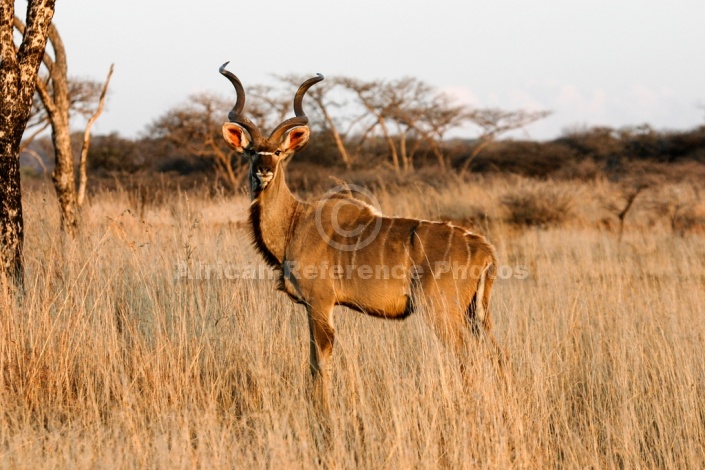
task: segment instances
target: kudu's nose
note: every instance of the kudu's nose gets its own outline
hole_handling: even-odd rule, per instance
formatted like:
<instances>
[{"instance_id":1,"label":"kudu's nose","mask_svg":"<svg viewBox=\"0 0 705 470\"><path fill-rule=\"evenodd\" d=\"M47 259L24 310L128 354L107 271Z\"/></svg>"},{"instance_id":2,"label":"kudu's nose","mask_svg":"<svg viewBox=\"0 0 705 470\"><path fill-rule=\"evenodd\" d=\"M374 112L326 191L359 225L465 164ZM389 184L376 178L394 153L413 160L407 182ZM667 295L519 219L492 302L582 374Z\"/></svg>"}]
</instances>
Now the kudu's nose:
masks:
<instances>
[{"instance_id":1,"label":"kudu's nose","mask_svg":"<svg viewBox=\"0 0 705 470\"><path fill-rule=\"evenodd\" d=\"M263 174L267 174L272 172L272 167L268 165L260 165L256 167L257 173Z\"/></svg>"}]
</instances>

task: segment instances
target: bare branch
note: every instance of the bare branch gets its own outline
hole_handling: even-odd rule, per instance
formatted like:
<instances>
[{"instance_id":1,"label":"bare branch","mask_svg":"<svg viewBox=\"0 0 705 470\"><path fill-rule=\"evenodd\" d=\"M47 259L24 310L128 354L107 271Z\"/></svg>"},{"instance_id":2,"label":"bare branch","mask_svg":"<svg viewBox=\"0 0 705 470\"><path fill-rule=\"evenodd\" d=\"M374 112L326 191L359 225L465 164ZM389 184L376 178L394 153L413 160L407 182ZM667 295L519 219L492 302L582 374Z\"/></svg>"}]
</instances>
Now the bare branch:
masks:
<instances>
[{"instance_id":1,"label":"bare branch","mask_svg":"<svg viewBox=\"0 0 705 470\"><path fill-rule=\"evenodd\" d=\"M229 148L222 137L221 126L225 119L223 110L228 110L231 106L230 102L217 95L201 93L189 97L186 102L176 106L160 117L150 125L149 131L153 136L162 137L187 155L205 159L212 162L218 176L222 177L231 190L235 190L240 184L242 173L239 168L235 169L232 162L234 151Z\"/></svg>"},{"instance_id":2,"label":"bare branch","mask_svg":"<svg viewBox=\"0 0 705 470\"><path fill-rule=\"evenodd\" d=\"M325 125L332 135L338 151L346 168L350 169L352 162L349 154L345 146L344 138L339 131L339 124L329 111L331 107L339 106L338 104L329 100L328 97L331 90L337 85L337 81L330 81L322 84L312 89L308 92L308 96L313 100L321 114ZM277 76L279 80L295 86L303 81L303 77L295 75L289 75L287 76Z\"/></svg>"},{"instance_id":3,"label":"bare branch","mask_svg":"<svg viewBox=\"0 0 705 470\"><path fill-rule=\"evenodd\" d=\"M80 159L79 168L79 187L77 197L77 204L79 208L84 204L87 182L87 170L86 172L87 157L90 144L90 137L91 127L101 114L103 110L109 84L114 68L114 64L111 64L108 74L100 95L98 107L95 112L88 121L84 132L83 143Z\"/></svg>"},{"instance_id":4,"label":"bare branch","mask_svg":"<svg viewBox=\"0 0 705 470\"><path fill-rule=\"evenodd\" d=\"M367 82L350 78L343 78L338 80L338 83L356 94L360 102L363 106L375 119L377 124L381 129L389 149L394 169L398 173L402 172L399 162L399 155L393 138L385 121L391 111L391 105L387 100L389 96L379 92L383 87L383 83L378 81L369 81Z\"/></svg>"},{"instance_id":5,"label":"bare branch","mask_svg":"<svg viewBox=\"0 0 705 470\"><path fill-rule=\"evenodd\" d=\"M28 149L29 146L32 142L38 135L49 127L50 123L49 119L45 119L44 121L40 123L35 131L27 137L23 139L22 144L21 142L19 153L21 154Z\"/></svg>"},{"instance_id":6,"label":"bare branch","mask_svg":"<svg viewBox=\"0 0 705 470\"><path fill-rule=\"evenodd\" d=\"M542 110L538 111L517 110L513 111L496 108L481 108L469 112L467 117L469 121L482 129L482 133L478 139L478 143L470 155L463 163L459 172L461 178L466 174L472 161L491 143L501 134L514 130L523 128L530 124L546 117L551 114L551 111Z\"/></svg>"},{"instance_id":7,"label":"bare branch","mask_svg":"<svg viewBox=\"0 0 705 470\"><path fill-rule=\"evenodd\" d=\"M41 168L43 173L49 172L45 164L43 158L35 151L31 149L27 148L20 152L20 155L26 154L30 156L37 161Z\"/></svg>"}]
</instances>

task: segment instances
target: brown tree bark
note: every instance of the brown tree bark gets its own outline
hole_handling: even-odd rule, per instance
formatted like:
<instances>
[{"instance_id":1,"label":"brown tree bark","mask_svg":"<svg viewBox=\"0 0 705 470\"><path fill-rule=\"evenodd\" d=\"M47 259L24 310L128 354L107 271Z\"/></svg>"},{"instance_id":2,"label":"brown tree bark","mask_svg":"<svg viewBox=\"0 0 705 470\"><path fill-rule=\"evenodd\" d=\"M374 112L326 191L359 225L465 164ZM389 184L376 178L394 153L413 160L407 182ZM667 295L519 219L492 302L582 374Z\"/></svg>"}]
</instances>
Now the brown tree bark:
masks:
<instances>
[{"instance_id":1,"label":"brown tree bark","mask_svg":"<svg viewBox=\"0 0 705 470\"><path fill-rule=\"evenodd\" d=\"M67 235L74 236L78 227L78 210L74 169L74 162L69 123L70 96L67 77L67 67L66 54L62 39L54 25L49 25L49 42L54 52L53 62L46 53L43 59L50 73L51 90L41 81L37 81L37 90L52 124L52 139L55 151L55 167L52 177L59 202L62 228Z\"/></svg>"},{"instance_id":2,"label":"brown tree bark","mask_svg":"<svg viewBox=\"0 0 705 470\"><path fill-rule=\"evenodd\" d=\"M19 49L14 45L14 0L0 2L0 274L8 275L20 289L23 285L23 268L22 251L24 239L19 164L19 153L21 138L30 115L38 69L41 62L54 12L55 0L29 0L27 8L26 19L27 25Z\"/></svg>"},{"instance_id":3,"label":"brown tree bark","mask_svg":"<svg viewBox=\"0 0 705 470\"><path fill-rule=\"evenodd\" d=\"M77 204L79 208L82 207L85 200L86 189L87 185L87 158L90 145L91 131L92 124L96 121L101 114L103 110L109 84L114 68L114 64L111 64L108 74L100 95L98 107L95 112L88 121L86 125L80 158L79 169L79 185L77 197Z\"/></svg>"}]
</instances>

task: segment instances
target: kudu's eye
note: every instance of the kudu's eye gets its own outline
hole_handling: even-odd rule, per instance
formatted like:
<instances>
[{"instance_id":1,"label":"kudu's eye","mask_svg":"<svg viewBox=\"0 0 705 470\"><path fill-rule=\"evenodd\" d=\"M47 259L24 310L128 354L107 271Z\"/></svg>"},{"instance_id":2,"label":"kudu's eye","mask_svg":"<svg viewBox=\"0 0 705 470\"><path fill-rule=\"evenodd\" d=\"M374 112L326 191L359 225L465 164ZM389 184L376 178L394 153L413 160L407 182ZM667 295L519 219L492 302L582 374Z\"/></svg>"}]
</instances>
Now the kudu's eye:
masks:
<instances>
[{"instance_id":1,"label":"kudu's eye","mask_svg":"<svg viewBox=\"0 0 705 470\"><path fill-rule=\"evenodd\" d=\"M276 156L280 156L281 152L280 150L276 150L275 153Z\"/></svg>"}]
</instances>

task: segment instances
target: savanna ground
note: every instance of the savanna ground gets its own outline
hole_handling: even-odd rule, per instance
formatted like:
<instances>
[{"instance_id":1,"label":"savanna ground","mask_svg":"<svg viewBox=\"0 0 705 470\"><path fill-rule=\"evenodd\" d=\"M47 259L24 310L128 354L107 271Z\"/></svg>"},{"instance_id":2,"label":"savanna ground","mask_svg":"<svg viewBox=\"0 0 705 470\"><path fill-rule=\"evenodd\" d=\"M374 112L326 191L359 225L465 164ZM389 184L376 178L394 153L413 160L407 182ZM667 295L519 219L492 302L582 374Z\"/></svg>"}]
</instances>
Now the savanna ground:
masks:
<instances>
[{"instance_id":1,"label":"savanna ground","mask_svg":"<svg viewBox=\"0 0 705 470\"><path fill-rule=\"evenodd\" d=\"M97 192L84 214L84 230L76 242L61 239L52 189L39 187L25 192L27 286L24 298L0 296L0 468L421 468L705 468L705 222L697 185L669 183L648 189L628 215L620 242L609 201L619 201L617 185L598 179L585 182L541 182L518 178L477 178L467 185L454 182L440 189L420 183L397 187L377 187L376 193L386 214L466 221L492 240L504 270L521 266L529 276L506 276L495 283L493 303L494 333L509 355L507 388L483 360L474 360L467 379L460 374L458 359L443 347L419 316L400 322L375 319L340 308L335 315L337 335L332 368L331 441L325 450L308 398L308 331L304 310L275 291L273 280L235 278L236 269L261 265L244 226L249 197L223 197L192 191L140 202L127 191ZM531 227L517 215L528 203L516 194L533 196L529 212L558 210L558 214ZM231 267L207 279L192 279L203 265ZM665 204L674 194L693 203L685 206Z\"/></svg>"}]
</instances>

